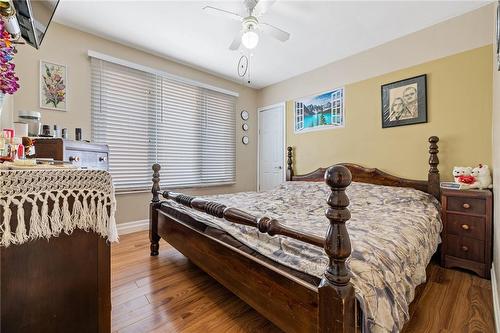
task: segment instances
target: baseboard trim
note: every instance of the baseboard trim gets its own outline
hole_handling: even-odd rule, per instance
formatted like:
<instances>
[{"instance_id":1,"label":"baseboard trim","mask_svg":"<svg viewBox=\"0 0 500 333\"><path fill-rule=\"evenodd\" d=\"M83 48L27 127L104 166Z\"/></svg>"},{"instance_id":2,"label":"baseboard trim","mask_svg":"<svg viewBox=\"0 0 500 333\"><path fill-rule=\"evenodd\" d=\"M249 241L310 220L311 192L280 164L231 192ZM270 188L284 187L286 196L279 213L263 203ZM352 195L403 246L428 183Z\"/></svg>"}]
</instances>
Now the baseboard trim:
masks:
<instances>
[{"instance_id":1,"label":"baseboard trim","mask_svg":"<svg viewBox=\"0 0 500 333\"><path fill-rule=\"evenodd\" d=\"M496 332L500 332L500 308L499 295L497 285L497 279L494 265L492 265L491 272L491 278L493 302L494 318L495 322Z\"/></svg>"},{"instance_id":2,"label":"baseboard trim","mask_svg":"<svg viewBox=\"0 0 500 333\"><path fill-rule=\"evenodd\" d=\"M117 230L119 235L123 235L145 230L148 230L149 226L149 221L150 220L146 219L145 220L141 220L122 223L117 224Z\"/></svg>"}]
</instances>

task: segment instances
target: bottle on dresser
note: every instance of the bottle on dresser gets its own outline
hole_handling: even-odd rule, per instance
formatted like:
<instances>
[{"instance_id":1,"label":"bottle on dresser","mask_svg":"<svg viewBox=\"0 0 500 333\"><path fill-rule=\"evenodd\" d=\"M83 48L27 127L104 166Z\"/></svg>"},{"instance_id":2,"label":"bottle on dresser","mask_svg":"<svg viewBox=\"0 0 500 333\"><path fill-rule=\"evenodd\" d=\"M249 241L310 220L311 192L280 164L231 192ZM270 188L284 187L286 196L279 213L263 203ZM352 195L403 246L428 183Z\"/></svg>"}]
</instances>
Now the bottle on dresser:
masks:
<instances>
[{"instance_id":1,"label":"bottle on dresser","mask_svg":"<svg viewBox=\"0 0 500 333\"><path fill-rule=\"evenodd\" d=\"M0 158L3 160L11 160L13 159L15 147L14 142L14 130L9 128L5 128L2 132L3 140L3 145L0 145L1 146L3 146L1 151L1 155Z\"/></svg>"}]
</instances>

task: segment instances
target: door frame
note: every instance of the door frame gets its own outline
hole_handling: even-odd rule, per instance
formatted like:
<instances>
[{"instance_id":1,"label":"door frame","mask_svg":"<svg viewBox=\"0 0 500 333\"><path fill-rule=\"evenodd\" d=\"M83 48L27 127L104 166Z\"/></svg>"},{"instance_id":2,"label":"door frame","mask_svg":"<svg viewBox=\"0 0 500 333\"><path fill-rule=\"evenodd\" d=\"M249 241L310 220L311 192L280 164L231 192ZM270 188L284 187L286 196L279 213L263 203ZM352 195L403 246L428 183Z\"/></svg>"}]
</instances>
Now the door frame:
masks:
<instances>
[{"instance_id":1,"label":"door frame","mask_svg":"<svg viewBox=\"0 0 500 333\"><path fill-rule=\"evenodd\" d=\"M257 192L260 192L260 140L261 142L260 135L260 113L267 110L275 108L280 107L283 117L283 122L282 126L283 134L283 145L282 149L283 153L283 160L282 177L283 181L286 181L286 144L287 146L286 139L286 103L284 102L274 104L257 108Z\"/></svg>"}]
</instances>

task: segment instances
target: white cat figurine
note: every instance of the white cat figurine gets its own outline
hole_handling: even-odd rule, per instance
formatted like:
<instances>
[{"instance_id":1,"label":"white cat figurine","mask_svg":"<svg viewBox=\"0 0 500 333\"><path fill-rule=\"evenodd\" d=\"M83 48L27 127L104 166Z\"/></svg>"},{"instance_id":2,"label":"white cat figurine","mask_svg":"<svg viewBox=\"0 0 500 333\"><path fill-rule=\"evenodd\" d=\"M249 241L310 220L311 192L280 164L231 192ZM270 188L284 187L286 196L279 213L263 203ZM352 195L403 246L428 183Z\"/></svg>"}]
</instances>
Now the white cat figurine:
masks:
<instances>
[{"instance_id":1,"label":"white cat figurine","mask_svg":"<svg viewBox=\"0 0 500 333\"><path fill-rule=\"evenodd\" d=\"M460 183L459 181L459 177L462 176L468 176L472 174L472 170L474 170L470 167L454 167L453 170L453 174L455 183Z\"/></svg>"},{"instance_id":2,"label":"white cat figurine","mask_svg":"<svg viewBox=\"0 0 500 333\"><path fill-rule=\"evenodd\" d=\"M480 165L472 170L472 176L476 177L476 182L472 184L471 184L470 188L486 189L490 189L493 187L492 184L492 179L490 171L488 165L484 165L480 164Z\"/></svg>"}]
</instances>

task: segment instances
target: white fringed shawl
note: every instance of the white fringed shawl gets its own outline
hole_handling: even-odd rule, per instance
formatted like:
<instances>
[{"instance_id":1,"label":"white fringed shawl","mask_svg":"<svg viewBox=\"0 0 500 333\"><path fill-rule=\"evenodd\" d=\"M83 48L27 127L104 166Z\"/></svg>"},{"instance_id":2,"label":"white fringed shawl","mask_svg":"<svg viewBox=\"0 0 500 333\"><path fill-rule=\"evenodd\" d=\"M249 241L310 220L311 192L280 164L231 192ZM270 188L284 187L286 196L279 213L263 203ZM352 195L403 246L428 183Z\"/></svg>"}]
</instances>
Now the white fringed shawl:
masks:
<instances>
[{"instance_id":1,"label":"white fringed shawl","mask_svg":"<svg viewBox=\"0 0 500 333\"><path fill-rule=\"evenodd\" d=\"M2 220L0 227L0 246L8 246L12 244L22 244L33 239L57 237L61 232L71 234L76 228L88 231L93 231L113 242L118 240L115 218L116 203L111 176L108 172L96 170L60 169L49 169L45 170L0 170L0 208ZM31 208L30 218L25 218L25 208ZM52 205L53 209L49 210L49 202L60 202ZM75 202L71 205L70 201Z\"/></svg>"}]
</instances>

